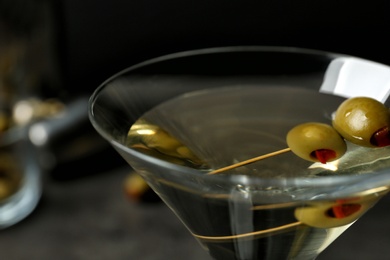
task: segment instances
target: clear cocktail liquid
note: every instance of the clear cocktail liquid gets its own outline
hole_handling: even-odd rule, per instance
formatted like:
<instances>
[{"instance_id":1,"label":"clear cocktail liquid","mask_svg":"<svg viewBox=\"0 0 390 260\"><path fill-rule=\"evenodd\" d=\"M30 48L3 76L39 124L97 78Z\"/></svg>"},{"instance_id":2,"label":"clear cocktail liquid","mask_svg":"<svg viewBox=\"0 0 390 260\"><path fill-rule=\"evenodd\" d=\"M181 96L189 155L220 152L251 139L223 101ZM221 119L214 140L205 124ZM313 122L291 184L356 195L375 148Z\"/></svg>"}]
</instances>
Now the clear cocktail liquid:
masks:
<instances>
[{"instance_id":1,"label":"clear cocktail liquid","mask_svg":"<svg viewBox=\"0 0 390 260\"><path fill-rule=\"evenodd\" d=\"M388 187L374 187L338 197L330 196L330 191L316 190L308 185L287 185L282 187L269 185L252 185L245 176L257 176L264 179L279 179L298 178L316 179L325 176L345 176L367 174L390 167L390 149L386 148L373 149L360 147L348 143L348 151L342 158L334 162L323 164L306 161L289 152L221 173L221 177L235 175L239 181L234 188L225 189L216 185L207 191L198 191L171 180L160 178L149 178L148 182L179 217L191 232L216 259L313 259L378 200L382 196L387 192ZM264 154L287 148L285 139L287 132L297 124L309 122L319 122L331 124L332 115L344 98L301 88L278 87L260 88L253 86L242 87L232 86L220 89L198 91L168 101L148 112L130 128L125 145L150 156L172 163L197 169L204 175L213 170ZM335 192L343 187L334 187Z\"/></svg>"}]
</instances>

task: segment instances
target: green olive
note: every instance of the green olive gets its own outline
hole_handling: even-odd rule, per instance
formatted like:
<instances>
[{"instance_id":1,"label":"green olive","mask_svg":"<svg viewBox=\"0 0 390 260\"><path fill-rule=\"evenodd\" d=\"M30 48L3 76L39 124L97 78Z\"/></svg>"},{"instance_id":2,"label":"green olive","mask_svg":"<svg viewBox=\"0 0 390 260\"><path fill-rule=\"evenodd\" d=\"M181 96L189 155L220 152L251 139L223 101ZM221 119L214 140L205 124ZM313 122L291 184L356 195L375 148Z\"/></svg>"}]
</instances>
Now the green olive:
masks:
<instances>
[{"instance_id":1,"label":"green olive","mask_svg":"<svg viewBox=\"0 0 390 260\"><path fill-rule=\"evenodd\" d=\"M135 173L130 173L125 179L124 186L125 192L128 198L132 200L137 202L142 200L143 196L150 192L150 188L148 184L146 182L140 175Z\"/></svg>"},{"instance_id":2,"label":"green olive","mask_svg":"<svg viewBox=\"0 0 390 260\"><path fill-rule=\"evenodd\" d=\"M164 157L165 159L177 164L190 163L195 164L200 166L204 164L190 149L169 133L158 126L147 122L146 120L140 119L129 129L128 133L127 144L128 146L148 154L159 158Z\"/></svg>"},{"instance_id":3,"label":"green olive","mask_svg":"<svg viewBox=\"0 0 390 260\"><path fill-rule=\"evenodd\" d=\"M369 147L380 147L390 145L390 137L389 133L390 125L390 113L387 107L380 102L374 99L366 97L355 97L357 98L352 98L345 101L338 107L333 120L333 127L347 140L358 145Z\"/></svg>"},{"instance_id":4,"label":"green olive","mask_svg":"<svg viewBox=\"0 0 390 260\"><path fill-rule=\"evenodd\" d=\"M356 198L343 200L339 200L334 202L313 202L306 206L297 208L294 213L296 219L306 225L319 228L329 228L342 226L347 225L352 223L356 220L361 216L379 200L379 197L373 196L367 196L369 197Z\"/></svg>"},{"instance_id":5,"label":"green olive","mask_svg":"<svg viewBox=\"0 0 390 260\"><path fill-rule=\"evenodd\" d=\"M308 123L301 124L291 129L288 133L286 139L288 145L293 153L300 157L309 161L326 163L327 162L335 160L341 157L346 151L346 145L343 139L335 129L329 125L321 123L310 122Z\"/></svg>"}]
</instances>

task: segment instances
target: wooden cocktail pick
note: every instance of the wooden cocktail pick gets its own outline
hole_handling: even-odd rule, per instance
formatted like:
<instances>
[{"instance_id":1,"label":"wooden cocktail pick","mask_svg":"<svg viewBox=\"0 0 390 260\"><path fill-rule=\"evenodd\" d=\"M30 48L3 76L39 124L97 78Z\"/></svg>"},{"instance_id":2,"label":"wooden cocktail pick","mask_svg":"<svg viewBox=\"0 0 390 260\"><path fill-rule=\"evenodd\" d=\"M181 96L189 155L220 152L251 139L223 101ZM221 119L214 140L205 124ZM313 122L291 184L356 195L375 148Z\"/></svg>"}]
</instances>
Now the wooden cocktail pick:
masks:
<instances>
[{"instance_id":1,"label":"wooden cocktail pick","mask_svg":"<svg viewBox=\"0 0 390 260\"><path fill-rule=\"evenodd\" d=\"M237 163L224 167L218 169L210 172L208 174L210 175L220 173L229 170L245 165L259 161L270 157L285 153L291 151L291 149L290 148L286 148L277 151L266 154L256 157L250 159Z\"/></svg>"}]
</instances>

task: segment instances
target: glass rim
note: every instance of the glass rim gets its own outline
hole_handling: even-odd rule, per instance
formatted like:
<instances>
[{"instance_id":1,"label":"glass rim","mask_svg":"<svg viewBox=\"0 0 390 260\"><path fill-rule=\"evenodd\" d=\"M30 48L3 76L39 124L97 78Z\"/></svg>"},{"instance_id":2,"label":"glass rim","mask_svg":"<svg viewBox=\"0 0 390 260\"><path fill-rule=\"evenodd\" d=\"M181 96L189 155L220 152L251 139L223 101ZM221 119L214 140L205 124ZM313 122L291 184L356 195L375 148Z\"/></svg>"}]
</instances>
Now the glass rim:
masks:
<instances>
[{"instance_id":1,"label":"glass rim","mask_svg":"<svg viewBox=\"0 0 390 260\"><path fill-rule=\"evenodd\" d=\"M128 147L111 137L98 123L95 119L94 110L94 106L100 94L107 86L111 82L132 71L160 62L183 57L205 54L219 53L240 52L271 52L286 53L305 54L332 57L353 57L355 56L325 51L306 48L282 46L227 46L225 47L218 47L198 49L178 52L152 58L128 67L116 73L101 83L93 92L89 99L88 106L88 112L89 118L96 131L115 148L130 154L135 157L142 160L161 167L172 170L170 174L179 176L178 172L191 176L218 183L222 182L230 184L241 184L249 186L266 185L280 187L289 187L293 186L306 187L323 187L331 185L349 185L349 190L354 189L354 184L356 184L356 192L365 189L374 188L380 186L389 186L389 181L385 181L390 172L386 170L378 171L374 173L359 174L355 175L307 177L263 178L258 176L244 175L231 175L223 174L207 175L199 170L164 161L160 159L149 156ZM371 180L362 185L362 180L367 180Z\"/></svg>"}]
</instances>

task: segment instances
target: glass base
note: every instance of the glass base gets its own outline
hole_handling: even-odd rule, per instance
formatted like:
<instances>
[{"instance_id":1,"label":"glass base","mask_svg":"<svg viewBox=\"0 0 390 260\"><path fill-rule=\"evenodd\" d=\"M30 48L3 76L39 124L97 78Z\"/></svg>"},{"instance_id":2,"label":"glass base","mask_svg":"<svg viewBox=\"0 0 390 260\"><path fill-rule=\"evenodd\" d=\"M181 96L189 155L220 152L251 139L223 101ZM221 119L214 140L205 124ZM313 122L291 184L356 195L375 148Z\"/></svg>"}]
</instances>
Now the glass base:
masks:
<instances>
[{"instance_id":1,"label":"glass base","mask_svg":"<svg viewBox=\"0 0 390 260\"><path fill-rule=\"evenodd\" d=\"M40 171L39 167L35 167L32 165L30 165L29 169L26 169L24 180L22 186L19 191L12 196L0 202L0 230L11 226L19 222L28 216L36 207L40 199L42 191L42 187L40 175Z\"/></svg>"}]
</instances>

